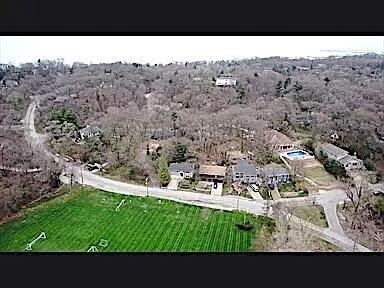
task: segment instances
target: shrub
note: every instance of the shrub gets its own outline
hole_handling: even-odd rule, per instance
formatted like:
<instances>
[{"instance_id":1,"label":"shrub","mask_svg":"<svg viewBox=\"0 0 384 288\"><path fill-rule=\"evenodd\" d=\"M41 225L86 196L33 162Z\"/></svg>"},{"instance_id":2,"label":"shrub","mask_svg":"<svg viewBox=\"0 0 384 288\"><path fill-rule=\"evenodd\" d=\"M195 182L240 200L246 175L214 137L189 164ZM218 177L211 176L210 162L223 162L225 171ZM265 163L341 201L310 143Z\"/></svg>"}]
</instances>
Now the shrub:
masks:
<instances>
[{"instance_id":1,"label":"shrub","mask_svg":"<svg viewBox=\"0 0 384 288\"><path fill-rule=\"evenodd\" d=\"M307 140L305 143L304 141L304 145L305 149L313 153L314 155L315 151L315 144L313 139L309 139L311 140Z\"/></svg>"},{"instance_id":2,"label":"shrub","mask_svg":"<svg viewBox=\"0 0 384 288\"><path fill-rule=\"evenodd\" d=\"M363 163L367 170L371 171L375 171L376 170L375 167L374 163L369 159L365 159Z\"/></svg>"},{"instance_id":3,"label":"shrub","mask_svg":"<svg viewBox=\"0 0 384 288\"><path fill-rule=\"evenodd\" d=\"M337 178L342 178L346 177L346 171L344 167L333 159L326 159L324 162L324 169L329 173L333 175Z\"/></svg>"},{"instance_id":4,"label":"shrub","mask_svg":"<svg viewBox=\"0 0 384 288\"><path fill-rule=\"evenodd\" d=\"M170 176L168 168L168 164L165 158L163 156L159 158L159 170L158 175L159 173L159 181L162 187L167 186L171 179Z\"/></svg>"},{"instance_id":5,"label":"shrub","mask_svg":"<svg viewBox=\"0 0 384 288\"><path fill-rule=\"evenodd\" d=\"M55 121L59 121L59 123L63 123L66 122L74 124L77 128L77 118L75 114L71 109L65 108L62 108L52 111L51 116L51 120Z\"/></svg>"},{"instance_id":6,"label":"shrub","mask_svg":"<svg viewBox=\"0 0 384 288\"><path fill-rule=\"evenodd\" d=\"M241 230L245 231L249 231L252 230L253 226L251 222L248 220L243 223L237 224L236 223L236 227Z\"/></svg>"}]
</instances>

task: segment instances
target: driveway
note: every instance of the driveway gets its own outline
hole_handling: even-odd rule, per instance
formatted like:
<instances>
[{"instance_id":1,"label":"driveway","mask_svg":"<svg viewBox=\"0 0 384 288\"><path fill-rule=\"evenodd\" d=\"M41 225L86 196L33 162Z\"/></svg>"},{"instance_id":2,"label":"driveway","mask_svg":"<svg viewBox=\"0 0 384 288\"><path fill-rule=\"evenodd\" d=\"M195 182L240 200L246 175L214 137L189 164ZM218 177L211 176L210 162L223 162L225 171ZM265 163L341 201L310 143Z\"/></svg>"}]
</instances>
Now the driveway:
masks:
<instances>
[{"instance_id":1,"label":"driveway","mask_svg":"<svg viewBox=\"0 0 384 288\"><path fill-rule=\"evenodd\" d=\"M220 196L222 196L223 184L224 183L217 183L217 187L215 190L213 183L212 186L211 191L211 195Z\"/></svg>"},{"instance_id":2,"label":"driveway","mask_svg":"<svg viewBox=\"0 0 384 288\"><path fill-rule=\"evenodd\" d=\"M263 200L263 199L259 192L254 192L251 187L248 186L247 189L249 193L254 200Z\"/></svg>"},{"instance_id":3,"label":"driveway","mask_svg":"<svg viewBox=\"0 0 384 288\"><path fill-rule=\"evenodd\" d=\"M171 179L167 187L167 189L172 190L177 190L178 188L179 183L183 178L179 176L177 176L171 175Z\"/></svg>"}]
</instances>

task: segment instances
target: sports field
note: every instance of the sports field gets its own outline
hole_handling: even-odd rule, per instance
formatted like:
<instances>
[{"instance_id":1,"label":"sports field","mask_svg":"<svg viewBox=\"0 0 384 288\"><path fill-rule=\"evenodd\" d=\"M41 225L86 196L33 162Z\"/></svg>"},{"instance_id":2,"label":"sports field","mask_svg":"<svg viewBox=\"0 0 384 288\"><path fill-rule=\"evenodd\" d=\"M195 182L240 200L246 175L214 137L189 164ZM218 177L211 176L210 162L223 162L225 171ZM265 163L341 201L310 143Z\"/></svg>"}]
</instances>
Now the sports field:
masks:
<instances>
[{"instance_id":1,"label":"sports field","mask_svg":"<svg viewBox=\"0 0 384 288\"><path fill-rule=\"evenodd\" d=\"M86 252L93 244L99 252L239 252L250 251L252 238L257 237L260 227L273 223L269 218L246 215L246 218L254 224L254 228L250 231L241 231L234 225L242 222L245 214L238 212L227 212L177 203L172 201L121 195L102 191L90 188L80 188L69 193L27 209L22 217L16 220L0 225L0 251L25 252L26 245L36 238L41 232L45 232L47 239L42 239L32 246L32 252ZM105 247L98 245L101 239L107 240L109 244ZM117 213L115 209L124 198L125 202Z\"/></svg>"}]
</instances>

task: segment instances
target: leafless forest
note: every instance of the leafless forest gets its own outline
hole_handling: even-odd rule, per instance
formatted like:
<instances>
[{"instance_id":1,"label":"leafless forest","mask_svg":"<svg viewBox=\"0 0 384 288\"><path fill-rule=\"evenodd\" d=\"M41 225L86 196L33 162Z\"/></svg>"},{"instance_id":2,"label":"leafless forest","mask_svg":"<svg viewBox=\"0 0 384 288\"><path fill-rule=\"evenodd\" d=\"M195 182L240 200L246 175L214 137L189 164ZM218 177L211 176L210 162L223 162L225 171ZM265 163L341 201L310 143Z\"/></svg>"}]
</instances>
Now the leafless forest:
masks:
<instances>
[{"instance_id":1,"label":"leafless forest","mask_svg":"<svg viewBox=\"0 0 384 288\"><path fill-rule=\"evenodd\" d=\"M224 161L224 153L228 145L237 146L253 151L258 162L266 162L267 152L262 134L269 127L291 136L301 133L309 138L327 140L334 131L341 137L336 144L361 158L369 169L377 171L380 179L384 174L384 82L383 78L384 62L381 55L369 54L361 56L332 57L321 60L275 58L212 62L174 63L166 65L154 65L117 63L87 65L75 62L72 66L64 65L62 61L39 61L18 66L0 65L0 139L3 151L1 165L32 168L42 166L42 160L32 153L23 138L22 130L14 134L12 127L20 126L32 96L39 95L41 99L36 121L37 129L51 136L50 145L61 153L86 162L108 162L111 168L119 169L123 168L127 177L140 178L146 173L146 164L137 153L150 138L157 133L172 141L179 141L187 145L189 156L216 162ZM58 170L45 162L46 171L34 175L1 172L0 188L4 191L0 196L0 218L16 212L20 206L43 193L49 193L57 184ZM103 136L99 139L77 146L73 136L88 123L102 128ZM216 87L214 82L221 74L230 74L237 78L236 87ZM52 116L59 112L66 115L62 121ZM173 154L166 149L164 153L168 159ZM156 170L157 160L155 156L151 164ZM248 131L252 131L252 137L245 137Z\"/></svg>"}]
</instances>

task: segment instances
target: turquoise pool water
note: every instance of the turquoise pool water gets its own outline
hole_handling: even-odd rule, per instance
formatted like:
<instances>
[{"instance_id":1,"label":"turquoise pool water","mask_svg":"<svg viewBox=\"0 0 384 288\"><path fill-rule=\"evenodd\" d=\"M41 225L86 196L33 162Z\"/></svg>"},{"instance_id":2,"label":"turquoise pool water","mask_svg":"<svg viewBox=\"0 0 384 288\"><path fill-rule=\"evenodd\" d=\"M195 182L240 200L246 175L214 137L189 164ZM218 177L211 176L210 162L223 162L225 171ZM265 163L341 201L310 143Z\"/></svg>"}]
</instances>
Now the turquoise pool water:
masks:
<instances>
[{"instance_id":1,"label":"turquoise pool water","mask_svg":"<svg viewBox=\"0 0 384 288\"><path fill-rule=\"evenodd\" d=\"M287 155L293 158L302 158L306 156L307 155L309 155L303 151L293 151L291 152L287 152Z\"/></svg>"}]
</instances>

